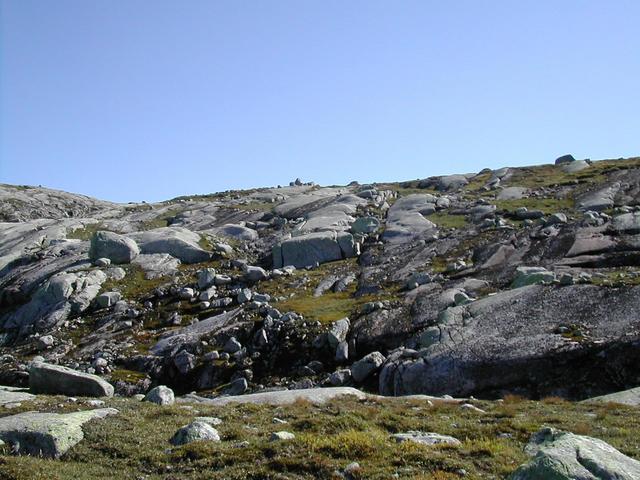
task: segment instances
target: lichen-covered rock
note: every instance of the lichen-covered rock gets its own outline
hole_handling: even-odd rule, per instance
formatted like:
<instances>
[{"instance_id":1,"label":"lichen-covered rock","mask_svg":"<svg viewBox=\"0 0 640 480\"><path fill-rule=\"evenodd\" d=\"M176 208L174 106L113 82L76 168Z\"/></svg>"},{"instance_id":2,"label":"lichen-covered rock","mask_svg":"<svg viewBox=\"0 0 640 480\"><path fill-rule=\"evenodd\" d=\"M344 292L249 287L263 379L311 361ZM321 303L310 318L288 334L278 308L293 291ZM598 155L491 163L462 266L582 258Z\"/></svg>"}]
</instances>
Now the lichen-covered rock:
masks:
<instances>
[{"instance_id":1,"label":"lichen-covered rock","mask_svg":"<svg viewBox=\"0 0 640 480\"><path fill-rule=\"evenodd\" d=\"M605 479L626 480L637 480L640 476L640 462L623 454L602 440L561 431L547 427L534 434L526 448L525 452L534 459L521 466L507 478L511 480L540 480L544 479L563 480L601 480Z\"/></svg>"},{"instance_id":2,"label":"lichen-covered rock","mask_svg":"<svg viewBox=\"0 0 640 480\"><path fill-rule=\"evenodd\" d=\"M30 412L0 418L0 439L11 446L12 450L17 454L51 458L58 458L83 439L82 425L93 419L101 419L109 415L116 415L118 410L111 408L90 410L65 414Z\"/></svg>"}]
</instances>

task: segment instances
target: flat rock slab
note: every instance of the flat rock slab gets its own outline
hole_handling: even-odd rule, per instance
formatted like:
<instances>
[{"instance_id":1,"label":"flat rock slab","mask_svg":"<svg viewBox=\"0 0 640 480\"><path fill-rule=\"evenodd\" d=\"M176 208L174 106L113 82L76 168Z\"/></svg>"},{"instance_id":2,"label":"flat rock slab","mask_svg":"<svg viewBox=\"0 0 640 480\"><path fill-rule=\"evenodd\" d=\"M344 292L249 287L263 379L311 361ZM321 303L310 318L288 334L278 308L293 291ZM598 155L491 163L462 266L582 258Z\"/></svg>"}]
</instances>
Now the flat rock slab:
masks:
<instances>
[{"instance_id":1,"label":"flat rock slab","mask_svg":"<svg viewBox=\"0 0 640 480\"><path fill-rule=\"evenodd\" d=\"M583 401L585 402L614 403L624 404L632 406L636 406L640 405L640 387L601 396L591 398Z\"/></svg>"},{"instance_id":2,"label":"flat rock slab","mask_svg":"<svg viewBox=\"0 0 640 480\"><path fill-rule=\"evenodd\" d=\"M221 397L213 399L209 399L192 395L181 398L180 401L193 401L210 405L221 406L233 403L245 403L275 405L288 405L300 400L305 400L315 404L322 404L335 398L348 395L363 399L368 398L367 394L351 387L332 387L328 388L319 388L292 390L275 391L234 396Z\"/></svg>"},{"instance_id":3,"label":"flat rock slab","mask_svg":"<svg viewBox=\"0 0 640 480\"><path fill-rule=\"evenodd\" d=\"M507 478L511 480L535 480L542 479L565 480L598 480L602 479L633 480L640 478L640 462L628 457L603 441L598 439L561 431L546 427L534 434L524 451L533 458L530 462L521 466Z\"/></svg>"},{"instance_id":4,"label":"flat rock slab","mask_svg":"<svg viewBox=\"0 0 640 480\"><path fill-rule=\"evenodd\" d=\"M0 388L0 407L8 404L20 402L27 401L34 399L35 395L26 392L18 391L10 391Z\"/></svg>"},{"instance_id":5,"label":"flat rock slab","mask_svg":"<svg viewBox=\"0 0 640 480\"><path fill-rule=\"evenodd\" d=\"M51 458L58 458L83 439L84 435L82 425L93 419L100 419L110 415L116 415L118 411L112 408L106 408L65 414L30 412L0 418L0 439L11 446L13 451L17 454Z\"/></svg>"},{"instance_id":6,"label":"flat rock slab","mask_svg":"<svg viewBox=\"0 0 640 480\"><path fill-rule=\"evenodd\" d=\"M43 363L33 363L29 370L29 384L30 390L34 393L57 394L72 396L109 397L113 396L114 392L113 386L98 376L81 372L62 366Z\"/></svg>"}]
</instances>

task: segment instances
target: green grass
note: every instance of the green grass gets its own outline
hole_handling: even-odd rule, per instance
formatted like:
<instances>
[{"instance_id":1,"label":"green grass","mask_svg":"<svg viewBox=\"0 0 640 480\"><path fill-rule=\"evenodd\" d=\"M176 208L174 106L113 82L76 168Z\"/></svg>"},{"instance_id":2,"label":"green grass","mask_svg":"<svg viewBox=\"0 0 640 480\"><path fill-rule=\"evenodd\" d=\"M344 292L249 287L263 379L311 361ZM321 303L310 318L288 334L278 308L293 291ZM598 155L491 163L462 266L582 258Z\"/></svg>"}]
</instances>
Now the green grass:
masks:
<instances>
[{"instance_id":1,"label":"green grass","mask_svg":"<svg viewBox=\"0 0 640 480\"><path fill-rule=\"evenodd\" d=\"M101 292L118 291L122 294L123 299L130 300L139 300L149 294L157 287L170 281L167 277L162 277L151 279L146 279L144 269L132 264L120 266L126 271L126 276L121 280L108 280L102 284Z\"/></svg>"},{"instance_id":2,"label":"green grass","mask_svg":"<svg viewBox=\"0 0 640 480\"><path fill-rule=\"evenodd\" d=\"M505 403L479 402L486 414L465 411L456 406L441 404L429 406L424 402L405 400L360 401L345 397L318 407L301 401L289 406L239 405L216 407L194 404L190 410L184 408L184 404L165 407L118 398L108 399L106 406L117 408L120 415L88 423L84 426L85 438L58 461L0 454L0 478L25 480L102 479L110 478L159 480L176 479L332 479L336 471L357 460L361 467L357 479L459 479L458 470L465 469L469 479L502 479L527 460L523 448L531 434L543 426L550 426L602 439L633 458L640 458L640 445L637 441L637 432L640 427L640 408L604 404L594 405L569 403L558 399L530 401L511 396ZM177 429L193 420L194 416L216 416L224 421L217 427L222 442L196 442L180 447L171 447L169 440ZM432 431L454 436L463 442L459 447L429 447L408 443L396 443L389 435L410 430ZM64 397L40 397L34 402L25 402L17 409L0 413L4 415L30 410L68 412L88 407L64 401ZM273 443L268 440L271 433L281 429L296 434L295 440ZM273 417L287 420L285 425L273 424Z\"/></svg>"},{"instance_id":3,"label":"green grass","mask_svg":"<svg viewBox=\"0 0 640 480\"><path fill-rule=\"evenodd\" d=\"M74 230L67 233L67 238L87 241L91 239L96 232L104 229L103 223L97 222L99 223L88 224L83 227Z\"/></svg>"},{"instance_id":4,"label":"green grass","mask_svg":"<svg viewBox=\"0 0 640 480\"><path fill-rule=\"evenodd\" d=\"M141 222L140 227L141 230L150 230L169 226L169 221L176 215L180 212L180 209L170 209L161 214L153 219Z\"/></svg>"},{"instance_id":5,"label":"green grass","mask_svg":"<svg viewBox=\"0 0 640 480\"><path fill-rule=\"evenodd\" d=\"M463 215L455 215L449 214L445 212L438 212L427 216L426 218L434 223L438 226L442 228L449 228L458 229L463 228L467 225L467 221Z\"/></svg>"},{"instance_id":6,"label":"green grass","mask_svg":"<svg viewBox=\"0 0 640 480\"><path fill-rule=\"evenodd\" d=\"M525 207L529 210L540 210L546 214L551 214L559 212L570 212L574 210L574 201L570 198L556 199L558 198L545 198L529 197L529 198L506 200L499 200L495 201L498 210L502 210L513 211L521 207Z\"/></svg>"},{"instance_id":7,"label":"green grass","mask_svg":"<svg viewBox=\"0 0 640 480\"><path fill-rule=\"evenodd\" d=\"M256 201L252 201L242 204L238 204L232 205L233 208L245 211L253 212L251 211L269 212L273 210L275 203Z\"/></svg>"},{"instance_id":8,"label":"green grass","mask_svg":"<svg viewBox=\"0 0 640 480\"><path fill-rule=\"evenodd\" d=\"M631 272L636 272L640 273L637 268L623 268L609 269L603 273L605 277L593 276L590 282L595 285L607 287L612 287L633 286L640 285L640 275L630 275Z\"/></svg>"},{"instance_id":9,"label":"green grass","mask_svg":"<svg viewBox=\"0 0 640 480\"><path fill-rule=\"evenodd\" d=\"M396 290L393 286L385 289L385 293L380 295L364 295L356 297L357 281L352 282L345 291L336 293L329 290L319 297L313 297L314 290L323 279L331 275L341 276L356 272L356 259L348 259L324 264L319 267L311 270L296 270L292 276L261 282L259 290L263 293L267 293L274 297L282 297L286 299L271 303L282 312L294 311L303 315L306 319L328 323L350 316L366 303L373 301L392 300L396 298Z\"/></svg>"}]
</instances>

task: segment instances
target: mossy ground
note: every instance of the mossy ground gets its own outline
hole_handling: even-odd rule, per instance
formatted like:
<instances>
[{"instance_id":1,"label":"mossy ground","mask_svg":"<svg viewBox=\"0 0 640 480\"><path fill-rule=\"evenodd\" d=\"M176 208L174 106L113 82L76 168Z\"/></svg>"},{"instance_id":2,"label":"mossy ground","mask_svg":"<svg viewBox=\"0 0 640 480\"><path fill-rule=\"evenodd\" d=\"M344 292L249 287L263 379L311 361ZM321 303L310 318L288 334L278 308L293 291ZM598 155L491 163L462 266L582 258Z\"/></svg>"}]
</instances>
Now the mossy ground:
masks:
<instances>
[{"instance_id":1,"label":"mossy ground","mask_svg":"<svg viewBox=\"0 0 640 480\"><path fill-rule=\"evenodd\" d=\"M299 269L291 276L260 283L259 291L285 299L271 303L282 312L294 311L301 314L307 319L327 323L351 316L359 308L367 302L389 300L396 299L397 287L388 289L381 295L366 295L356 296L357 281L352 282L344 292L338 292L326 291L322 296L314 297L314 291L321 281L330 275L343 276L357 271L356 259L348 259L324 264L317 268L310 270Z\"/></svg>"},{"instance_id":2,"label":"mossy ground","mask_svg":"<svg viewBox=\"0 0 640 480\"><path fill-rule=\"evenodd\" d=\"M320 407L304 402L282 407L259 405L230 405L223 407L177 405L165 407L118 398L107 400L107 406L117 408L121 414L99 421L92 421L84 427L85 439L59 460L12 456L6 452L0 456L0 478L25 480L48 479L229 479L336 479L334 472L355 461L362 467L355 478L372 479L404 478L409 479L502 479L527 459L522 450L531 434L546 425L602 439L633 458L640 458L640 445L637 440L637 432L640 427L640 409L609 404L575 404L552 398L541 401L529 401L510 396L504 403L477 402L486 414L463 410L456 406L441 404L430 406L423 401L394 399L375 401L363 401L342 397ZM224 421L218 428L222 442L197 442L176 448L171 447L168 440L179 427L193 420L194 416L217 416ZM389 435L410 430L432 431L454 436L464 442L458 447L428 447L408 443L398 444ZM31 410L66 412L88 407L68 402L62 397L43 397L2 415ZM276 443L269 442L270 433L282 430L296 434L295 440ZM274 424L273 417L285 420L287 424Z\"/></svg>"}]
</instances>

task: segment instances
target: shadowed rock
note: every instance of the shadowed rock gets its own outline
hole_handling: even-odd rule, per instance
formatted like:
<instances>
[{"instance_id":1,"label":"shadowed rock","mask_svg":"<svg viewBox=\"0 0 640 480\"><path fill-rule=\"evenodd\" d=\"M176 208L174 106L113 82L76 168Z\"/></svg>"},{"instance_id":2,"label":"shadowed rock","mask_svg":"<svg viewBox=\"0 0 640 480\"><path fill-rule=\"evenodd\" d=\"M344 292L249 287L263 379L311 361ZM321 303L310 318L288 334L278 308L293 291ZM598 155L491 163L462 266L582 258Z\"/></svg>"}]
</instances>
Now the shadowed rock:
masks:
<instances>
[{"instance_id":1,"label":"shadowed rock","mask_svg":"<svg viewBox=\"0 0 640 480\"><path fill-rule=\"evenodd\" d=\"M58 394L73 396L111 397L114 392L114 387L98 376L81 372L62 366L43 363L33 363L29 370L29 387L31 391L35 393Z\"/></svg>"}]
</instances>

